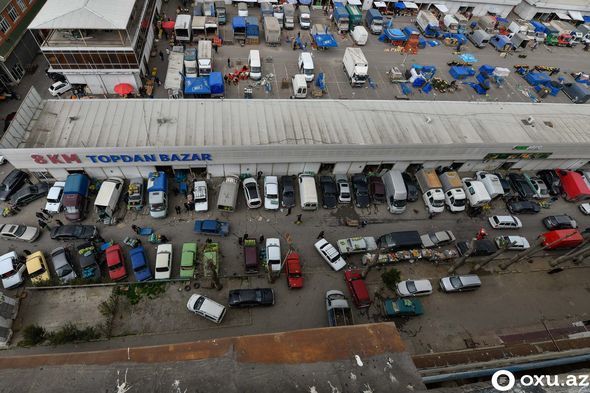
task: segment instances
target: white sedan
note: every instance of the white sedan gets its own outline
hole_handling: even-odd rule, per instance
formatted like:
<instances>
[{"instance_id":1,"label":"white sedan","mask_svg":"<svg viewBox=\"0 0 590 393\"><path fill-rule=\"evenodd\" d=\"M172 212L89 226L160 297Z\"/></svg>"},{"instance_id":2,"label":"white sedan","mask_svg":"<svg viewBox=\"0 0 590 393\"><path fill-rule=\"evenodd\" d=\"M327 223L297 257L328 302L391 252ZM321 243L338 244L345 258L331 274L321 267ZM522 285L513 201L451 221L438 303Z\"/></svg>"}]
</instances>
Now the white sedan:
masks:
<instances>
[{"instance_id":1,"label":"white sedan","mask_svg":"<svg viewBox=\"0 0 590 393\"><path fill-rule=\"evenodd\" d=\"M268 210L275 210L279 209L279 201L278 178L275 176L266 176L264 179L264 208Z\"/></svg>"},{"instance_id":2,"label":"white sedan","mask_svg":"<svg viewBox=\"0 0 590 393\"><path fill-rule=\"evenodd\" d=\"M397 292L400 297L404 297L423 296L428 295L432 293L432 286L429 280L425 279L419 280L406 280L398 283L397 288Z\"/></svg>"},{"instance_id":3,"label":"white sedan","mask_svg":"<svg viewBox=\"0 0 590 393\"><path fill-rule=\"evenodd\" d=\"M497 246L501 249L505 244L508 250L524 250L530 248L530 245L527 239L521 236L499 236L494 239Z\"/></svg>"},{"instance_id":4,"label":"white sedan","mask_svg":"<svg viewBox=\"0 0 590 393\"><path fill-rule=\"evenodd\" d=\"M172 254L172 244L162 244L157 247L156 261L155 266L155 272L154 279L169 279L171 274Z\"/></svg>"},{"instance_id":5,"label":"white sedan","mask_svg":"<svg viewBox=\"0 0 590 393\"><path fill-rule=\"evenodd\" d=\"M582 213L586 215L590 215L590 203L583 203L579 205L579 208Z\"/></svg>"},{"instance_id":6,"label":"white sedan","mask_svg":"<svg viewBox=\"0 0 590 393\"><path fill-rule=\"evenodd\" d=\"M11 240L20 240L30 242L34 242L39 236L40 232L38 227L28 226L24 225L8 224L4 224L0 226L0 238Z\"/></svg>"},{"instance_id":7,"label":"white sedan","mask_svg":"<svg viewBox=\"0 0 590 393\"><path fill-rule=\"evenodd\" d=\"M61 82L56 82L49 87L48 90L51 95L55 97L60 95L72 89L71 83L67 82L63 82L59 81Z\"/></svg>"},{"instance_id":8,"label":"white sedan","mask_svg":"<svg viewBox=\"0 0 590 393\"><path fill-rule=\"evenodd\" d=\"M338 271L342 269L346 266L346 262L341 255L334 246L324 239L321 239L315 243L315 247L322 257L330 266L334 271Z\"/></svg>"}]
</instances>

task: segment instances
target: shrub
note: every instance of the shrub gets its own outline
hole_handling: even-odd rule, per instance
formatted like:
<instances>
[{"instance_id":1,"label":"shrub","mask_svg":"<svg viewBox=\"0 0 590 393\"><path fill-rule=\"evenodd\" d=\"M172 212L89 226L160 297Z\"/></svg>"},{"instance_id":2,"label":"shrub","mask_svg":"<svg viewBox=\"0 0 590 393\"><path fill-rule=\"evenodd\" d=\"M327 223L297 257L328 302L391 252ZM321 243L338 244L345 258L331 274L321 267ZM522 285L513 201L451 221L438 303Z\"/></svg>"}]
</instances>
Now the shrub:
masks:
<instances>
[{"instance_id":1,"label":"shrub","mask_svg":"<svg viewBox=\"0 0 590 393\"><path fill-rule=\"evenodd\" d=\"M32 346L40 344L45 341L47 337L47 333L44 328L38 325L27 325L23 330L24 339L18 344L21 346Z\"/></svg>"},{"instance_id":2,"label":"shrub","mask_svg":"<svg viewBox=\"0 0 590 393\"><path fill-rule=\"evenodd\" d=\"M94 327L88 327L84 329L80 329L75 325L73 323L69 322L58 330L49 334L48 339L49 343L53 345L58 345L73 342L84 341L88 341L100 338L100 334L98 330Z\"/></svg>"},{"instance_id":3,"label":"shrub","mask_svg":"<svg viewBox=\"0 0 590 393\"><path fill-rule=\"evenodd\" d=\"M381 276L383 282L387 288L395 292L396 286L401 280L401 274L398 269L393 268L392 269L385 271Z\"/></svg>"}]
</instances>

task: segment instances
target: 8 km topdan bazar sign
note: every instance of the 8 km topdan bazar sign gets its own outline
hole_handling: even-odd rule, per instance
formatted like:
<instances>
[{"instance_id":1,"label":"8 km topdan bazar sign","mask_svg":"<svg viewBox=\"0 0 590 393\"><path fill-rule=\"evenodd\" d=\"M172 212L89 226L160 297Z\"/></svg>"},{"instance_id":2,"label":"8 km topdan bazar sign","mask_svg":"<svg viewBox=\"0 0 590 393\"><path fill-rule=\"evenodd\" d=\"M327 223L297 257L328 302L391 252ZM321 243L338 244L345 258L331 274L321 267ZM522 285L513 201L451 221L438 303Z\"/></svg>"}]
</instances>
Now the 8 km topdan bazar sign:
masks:
<instances>
[{"instance_id":1,"label":"8 km topdan bazar sign","mask_svg":"<svg viewBox=\"0 0 590 393\"><path fill-rule=\"evenodd\" d=\"M212 155L209 153L174 153L170 154L164 153L154 154L156 153L146 154L85 154L83 155L74 153L70 154L64 153L58 154L31 154L30 157L36 164L43 165L53 165L92 164L131 164L136 163L140 164L144 163L165 164L172 164L182 162L208 162L212 161Z\"/></svg>"}]
</instances>

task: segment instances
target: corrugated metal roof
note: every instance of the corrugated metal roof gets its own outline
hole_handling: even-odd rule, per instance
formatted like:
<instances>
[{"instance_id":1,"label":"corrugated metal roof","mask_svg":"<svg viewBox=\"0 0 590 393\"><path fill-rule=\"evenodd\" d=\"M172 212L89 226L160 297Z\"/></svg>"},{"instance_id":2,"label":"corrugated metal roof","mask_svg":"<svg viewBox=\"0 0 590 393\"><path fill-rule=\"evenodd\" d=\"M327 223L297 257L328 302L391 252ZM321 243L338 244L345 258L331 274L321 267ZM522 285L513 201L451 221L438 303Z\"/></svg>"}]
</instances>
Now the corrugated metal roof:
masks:
<instances>
[{"instance_id":1,"label":"corrugated metal roof","mask_svg":"<svg viewBox=\"0 0 590 393\"><path fill-rule=\"evenodd\" d=\"M135 0L48 0L29 26L29 29L125 29L133 8Z\"/></svg>"},{"instance_id":2,"label":"corrugated metal roof","mask_svg":"<svg viewBox=\"0 0 590 393\"><path fill-rule=\"evenodd\" d=\"M47 100L23 147L132 147L155 146L221 146L305 144L370 145L414 145L491 144L590 144L590 107L586 105L470 102L336 100L206 100L130 99L94 99L90 100ZM531 115L534 119L534 125L529 125L524 121Z\"/></svg>"}]
</instances>

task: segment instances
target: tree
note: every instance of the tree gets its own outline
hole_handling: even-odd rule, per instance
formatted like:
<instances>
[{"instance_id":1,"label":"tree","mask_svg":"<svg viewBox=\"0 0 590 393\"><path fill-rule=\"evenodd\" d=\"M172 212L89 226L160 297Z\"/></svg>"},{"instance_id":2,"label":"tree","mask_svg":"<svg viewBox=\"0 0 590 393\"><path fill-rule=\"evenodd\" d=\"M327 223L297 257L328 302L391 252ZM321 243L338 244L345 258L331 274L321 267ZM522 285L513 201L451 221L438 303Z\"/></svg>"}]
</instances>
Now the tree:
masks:
<instances>
[{"instance_id":1,"label":"tree","mask_svg":"<svg viewBox=\"0 0 590 393\"><path fill-rule=\"evenodd\" d=\"M398 269L393 268L392 269L385 271L381 276L383 282L387 288L393 291L395 291L397 285L401 280L401 274Z\"/></svg>"}]
</instances>

